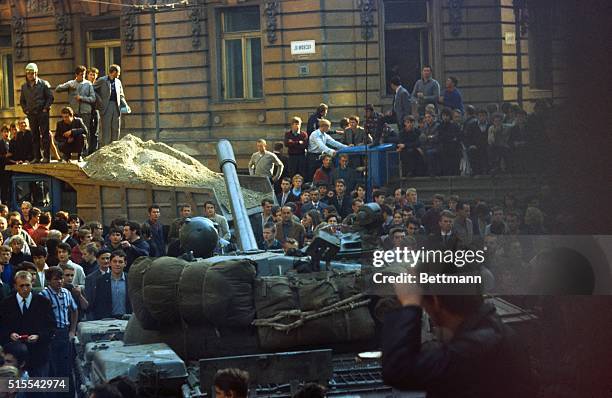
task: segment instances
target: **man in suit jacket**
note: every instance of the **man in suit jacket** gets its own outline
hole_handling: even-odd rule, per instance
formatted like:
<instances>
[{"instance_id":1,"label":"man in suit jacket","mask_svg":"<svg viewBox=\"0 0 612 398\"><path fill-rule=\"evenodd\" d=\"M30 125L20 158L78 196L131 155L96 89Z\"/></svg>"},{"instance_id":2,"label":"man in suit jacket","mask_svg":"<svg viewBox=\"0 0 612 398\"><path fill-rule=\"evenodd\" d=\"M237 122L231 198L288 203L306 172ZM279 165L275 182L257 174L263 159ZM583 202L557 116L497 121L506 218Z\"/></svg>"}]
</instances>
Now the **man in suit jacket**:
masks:
<instances>
[{"instance_id":1,"label":"man in suit jacket","mask_svg":"<svg viewBox=\"0 0 612 398\"><path fill-rule=\"evenodd\" d=\"M322 217L324 208L328 207L328 205L320 200L320 195L318 189L312 189L310 192L310 202L305 203L301 208L302 215L305 215L308 211L313 210L318 210Z\"/></svg>"},{"instance_id":2,"label":"man in suit jacket","mask_svg":"<svg viewBox=\"0 0 612 398\"><path fill-rule=\"evenodd\" d=\"M293 220L293 209L289 206L284 206L281 210L282 221L276 224L276 234L275 238L282 242L286 242L287 238L291 238L295 239L298 243L300 248L303 246L305 237L305 230L303 226L299 223Z\"/></svg>"},{"instance_id":3,"label":"man in suit jacket","mask_svg":"<svg viewBox=\"0 0 612 398\"><path fill-rule=\"evenodd\" d=\"M291 179L288 177L283 177L280 184L281 189L280 193L276 195L279 206L283 206L290 202L299 202L299 198L292 193L291 188Z\"/></svg>"},{"instance_id":4,"label":"man in suit jacket","mask_svg":"<svg viewBox=\"0 0 612 398\"><path fill-rule=\"evenodd\" d=\"M132 312L127 286L127 276L124 272L126 264L126 254L120 250L116 250L111 253L110 266L111 272L107 273L96 279L95 288L93 293L92 314L94 320L106 318L117 318Z\"/></svg>"},{"instance_id":5,"label":"man in suit jacket","mask_svg":"<svg viewBox=\"0 0 612 398\"><path fill-rule=\"evenodd\" d=\"M85 283L85 290L84 290L86 299L91 303L92 303L95 297L95 291L96 283L97 279L109 273L110 263L110 259L111 251L107 248L102 248L97 252L96 257L96 262L99 267L86 276ZM93 319L93 315L91 313L91 308L88 308L88 319Z\"/></svg>"},{"instance_id":6,"label":"man in suit jacket","mask_svg":"<svg viewBox=\"0 0 612 398\"><path fill-rule=\"evenodd\" d=\"M40 295L32 293L32 275L27 271L18 271L14 277L17 294L6 297L0 304L0 343L5 344L11 341L22 341L26 343L29 352L28 371L30 377L49 377L49 345L55 330L56 324L51 304L48 299Z\"/></svg>"},{"instance_id":7,"label":"man in suit jacket","mask_svg":"<svg viewBox=\"0 0 612 398\"><path fill-rule=\"evenodd\" d=\"M99 147L107 145L114 141L119 139L120 133L121 108L124 108L128 114L130 109L126 102L121 81L119 79L121 66L114 64L109 67L109 71L107 75L99 78L94 84L94 88L96 93L96 108L99 109L101 116L101 135L99 141Z\"/></svg>"},{"instance_id":8,"label":"man in suit jacket","mask_svg":"<svg viewBox=\"0 0 612 398\"><path fill-rule=\"evenodd\" d=\"M273 222L272 210L274 203L272 199L268 198L264 198L261 203L262 212L255 214L249 217L251 224L257 243L263 240L263 226L269 222Z\"/></svg>"},{"instance_id":9,"label":"man in suit jacket","mask_svg":"<svg viewBox=\"0 0 612 398\"><path fill-rule=\"evenodd\" d=\"M439 226L440 230L429 234L427 240L425 247L431 250L458 250L462 245L462 243L456 234L452 232L453 221L455 217L453 213L448 210L444 210L440 214Z\"/></svg>"},{"instance_id":10,"label":"man in suit jacket","mask_svg":"<svg viewBox=\"0 0 612 398\"><path fill-rule=\"evenodd\" d=\"M401 81L399 76L394 76L390 81L391 88L394 92L393 106L392 111L387 114L387 116L392 117L396 121L398 128L398 132L402 130L404 117L411 113L411 96L409 92L401 85Z\"/></svg>"},{"instance_id":11,"label":"man in suit jacket","mask_svg":"<svg viewBox=\"0 0 612 398\"><path fill-rule=\"evenodd\" d=\"M335 207L342 219L348 216L352 211L352 200L349 194L347 194L345 181L342 179L337 179L335 185L335 190L336 194L333 198L329 204Z\"/></svg>"}]
</instances>

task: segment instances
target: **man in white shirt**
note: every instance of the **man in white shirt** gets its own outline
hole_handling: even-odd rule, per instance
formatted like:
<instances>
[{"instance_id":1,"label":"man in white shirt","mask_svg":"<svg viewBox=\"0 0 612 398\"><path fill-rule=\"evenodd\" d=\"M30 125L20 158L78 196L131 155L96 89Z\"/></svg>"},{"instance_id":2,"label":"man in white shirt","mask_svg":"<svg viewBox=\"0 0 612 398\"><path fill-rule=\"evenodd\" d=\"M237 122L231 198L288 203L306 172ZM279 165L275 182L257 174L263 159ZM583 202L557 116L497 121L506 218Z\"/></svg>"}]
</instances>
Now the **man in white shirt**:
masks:
<instances>
[{"instance_id":1,"label":"man in white shirt","mask_svg":"<svg viewBox=\"0 0 612 398\"><path fill-rule=\"evenodd\" d=\"M32 261L37 269L37 280L33 287L39 287L44 289L46 285L46 278L45 271L49 268L46 263L47 249L43 246L36 246L31 248Z\"/></svg>"},{"instance_id":2,"label":"man in white shirt","mask_svg":"<svg viewBox=\"0 0 612 398\"><path fill-rule=\"evenodd\" d=\"M60 243L57 248L57 256L59 261L58 266L65 264L69 264L74 267L75 271L74 285L78 286L83 290L85 286L85 279L86 277L83 268L79 265L70 260L70 255L71 251L70 246L66 243Z\"/></svg>"},{"instance_id":3,"label":"man in white shirt","mask_svg":"<svg viewBox=\"0 0 612 398\"><path fill-rule=\"evenodd\" d=\"M316 170L320 167L322 162L320 158L322 154L327 154L334 157L337 149L342 149L348 146L335 140L327 133L331 127L330 121L326 119L319 119L319 129L312 132L309 138L307 158L308 162L308 172L306 177L310 182Z\"/></svg>"}]
</instances>

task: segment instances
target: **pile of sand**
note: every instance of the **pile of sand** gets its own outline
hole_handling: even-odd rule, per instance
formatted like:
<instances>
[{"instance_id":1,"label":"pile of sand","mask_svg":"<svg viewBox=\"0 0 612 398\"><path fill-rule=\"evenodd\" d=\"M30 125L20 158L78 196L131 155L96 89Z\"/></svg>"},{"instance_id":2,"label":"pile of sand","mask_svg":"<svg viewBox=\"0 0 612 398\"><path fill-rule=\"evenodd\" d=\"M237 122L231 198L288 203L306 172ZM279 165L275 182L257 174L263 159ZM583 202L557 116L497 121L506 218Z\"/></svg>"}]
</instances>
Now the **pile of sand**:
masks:
<instances>
[{"instance_id":1,"label":"pile of sand","mask_svg":"<svg viewBox=\"0 0 612 398\"><path fill-rule=\"evenodd\" d=\"M228 209L230 208L227 192L222 174L213 172L194 158L163 143L150 141L144 142L139 138L132 135L126 135L121 139L103 147L86 158L83 170L89 177L96 179L148 184L161 186L184 187L196 187L213 189L220 202ZM242 188L243 195L248 209L259 205L265 194Z\"/></svg>"}]
</instances>

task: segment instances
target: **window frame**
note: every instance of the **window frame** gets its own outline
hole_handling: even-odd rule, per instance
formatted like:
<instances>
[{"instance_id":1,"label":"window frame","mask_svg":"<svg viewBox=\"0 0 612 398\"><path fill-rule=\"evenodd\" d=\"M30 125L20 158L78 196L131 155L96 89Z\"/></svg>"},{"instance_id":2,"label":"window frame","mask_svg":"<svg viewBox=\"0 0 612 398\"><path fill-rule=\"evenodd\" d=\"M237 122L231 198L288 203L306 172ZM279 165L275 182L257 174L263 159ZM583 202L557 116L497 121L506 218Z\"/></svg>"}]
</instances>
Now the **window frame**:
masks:
<instances>
[{"instance_id":1,"label":"window frame","mask_svg":"<svg viewBox=\"0 0 612 398\"><path fill-rule=\"evenodd\" d=\"M90 50L98 48L104 48L104 52L105 62L104 69L107 73L109 66L117 61L110 62L111 53L113 48L119 48L120 53L123 53L122 44L122 37L120 20L117 18L108 19L87 21L81 21L83 44L85 55L84 60L87 67L95 66L99 68L101 65L92 65ZM90 35L92 31L103 30L110 30L113 29L119 29L119 38L110 40L106 39L102 40L91 40Z\"/></svg>"},{"instance_id":2,"label":"window frame","mask_svg":"<svg viewBox=\"0 0 612 398\"><path fill-rule=\"evenodd\" d=\"M426 7L426 22L396 23L386 23L385 12L385 0L380 1L379 14L380 23L383 28L381 33L380 44L380 79L381 83L380 90L381 98L392 98L392 94L387 93L387 85L388 85L386 73L386 32L389 30L419 30L419 62L422 63L424 52L422 41L423 31L426 31L427 39L427 57L430 65L434 68L434 52L433 33L434 17L432 0L424 0ZM404 87L410 92L413 87Z\"/></svg>"},{"instance_id":3,"label":"window frame","mask_svg":"<svg viewBox=\"0 0 612 398\"><path fill-rule=\"evenodd\" d=\"M261 9L259 5L250 4L238 7L225 7L217 9L217 16L219 44L221 57L220 62L220 69L221 81L218 87L218 96L220 100L226 102L249 101L260 101L264 99L264 91L263 72L264 68L263 61L263 39L261 17ZM228 73L226 53L226 41L241 39L242 63L242 73L243 97L228 97L228 90L226 89L228 78ZM234 10L245 7L257 7L260 18L259 31L247 31L225 32L225 17L224 13L228 10ZM247 41L255 38L259 39L260 43L261 73L262 74L261 97L257 97L253 96L254 88L252 80L253 75L252 70L252 65L246 61L250 56L247 50Z\"/></svg>"},{"instance_id":4,"label":"window frame","mask_svg":"<svg viewBox=\"0 0 612 398\"><path fill-rule=\"evenodd\" d=\"M15 92L14 94L15 86L15 71L13 57L13 52L12 48L8 47L0 47L0 65L1 83L0 104L0 109L7 110L11 110L15 108ZM5 59L7 55L11 55L11 62L13 63L12 72L13 76L5 76ZM9 85L5 83L10 79L13 83L13 90L9 90ZM10 101L11 97L13 103L11 107ZM8 103L5 103L5 100L8 100Z\"/></svg>"},{"instance_id":5,"label":"window frame","mask_svg":"<svg viewBox=\"0 0 612 398\"><path fill-rule=\"evenodd\" d=\"M95 49L104 48L105 65L104 66L106 72L109 68L113 63L116 63L114 59L111 62L110 60L112 53L112 49L117 47L121 50L121 40L104 41L106 40L95 40L91 41L87 37L86 48L86 62L88 66L92 66L91 55L90 50Z\"/></svg>"}]
</instances>

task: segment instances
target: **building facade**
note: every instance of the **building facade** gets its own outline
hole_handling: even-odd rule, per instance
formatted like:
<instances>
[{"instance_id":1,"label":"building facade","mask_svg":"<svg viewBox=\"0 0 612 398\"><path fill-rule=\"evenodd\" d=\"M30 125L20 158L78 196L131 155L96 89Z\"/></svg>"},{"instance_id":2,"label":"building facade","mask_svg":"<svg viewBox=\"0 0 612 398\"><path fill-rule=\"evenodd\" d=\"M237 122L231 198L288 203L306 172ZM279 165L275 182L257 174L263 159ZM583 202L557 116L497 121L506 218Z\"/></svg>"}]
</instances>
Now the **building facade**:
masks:
<instances>
[{"instance_id":1,"label":"building facade","mask_svg":"<svg viewBox=\"0 0 612 398\"><path fill-rule=\"evenodd\" d=\"M148 139L159 139L204 161L215 170L214 143L220 138L231 138L242 167L255 149L255 138L280 141L291 116L298 115L305 120L322 101L330 105L329 119L335 124L349 114L363 115L363 105L370 102L379 110L388 110L392 101L387 81L398 74L410 91L423 65L430 64L441 86L448 75L457 77L465 102L478 106L493 102L520 102L529 111L537 97L561 102L566 94L563 18L568 17L554 0L296 0L274 1L251 0L89 1L47 0L11 0L0 2L0 117L5 124L22 114L18 102L26 63L37 62L40 76L54 86L72 78L75 65L97 66L104 74L110 64L120 63L125 92L133 114L123 116L122 132ZM66 94L58 94L51 114L55 119L67 101Z\"/></svg>"}]
</instances>

